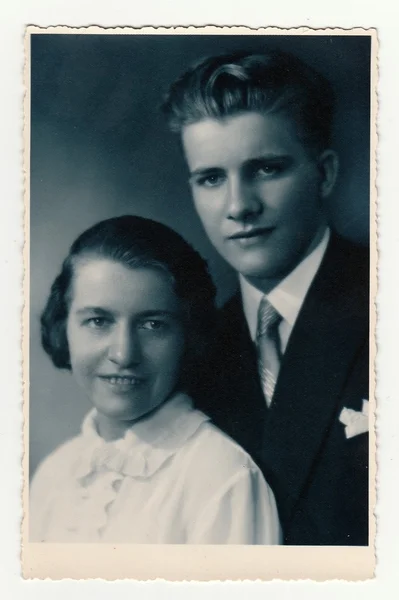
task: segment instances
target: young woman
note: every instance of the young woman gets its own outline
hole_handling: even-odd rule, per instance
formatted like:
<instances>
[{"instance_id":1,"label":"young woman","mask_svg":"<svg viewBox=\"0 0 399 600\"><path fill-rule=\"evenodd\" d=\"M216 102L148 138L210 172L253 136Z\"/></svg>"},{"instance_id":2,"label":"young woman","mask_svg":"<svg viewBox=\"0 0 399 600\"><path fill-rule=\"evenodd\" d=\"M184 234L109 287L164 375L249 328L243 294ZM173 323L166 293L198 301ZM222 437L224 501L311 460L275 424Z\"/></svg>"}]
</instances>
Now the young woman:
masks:
<instances>
[{"instance_id":1,"label":"young woman","mask_svg":"<svg viewBox=\"0 0 399 600\"><path fill-rule=\"evenodd\" d=\"M254 462L238 445L212 425L207 416L193 408L190 392L196 381L212 330L215 290L203 260L178 234L160 223L134 216L124 216L101 222L84 232L74 243L52 288L42 319L42 343L57 368L69 369L94 406L84 420L80 434L57 449L40 466L32 482L30 518L32 541L70 542L234 544L278 544L281 536L274 496Z\"/></svg>"}]
</instances>

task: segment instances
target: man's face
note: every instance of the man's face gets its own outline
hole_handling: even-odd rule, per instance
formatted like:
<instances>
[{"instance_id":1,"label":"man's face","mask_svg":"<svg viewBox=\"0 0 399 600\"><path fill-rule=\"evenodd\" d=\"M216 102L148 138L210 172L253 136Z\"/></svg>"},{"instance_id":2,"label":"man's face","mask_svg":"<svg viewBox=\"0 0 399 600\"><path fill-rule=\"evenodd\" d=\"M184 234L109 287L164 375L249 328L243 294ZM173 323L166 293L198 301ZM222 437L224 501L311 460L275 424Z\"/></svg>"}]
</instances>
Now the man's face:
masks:
<instances>
[{"instance_id":1,"label":"man's face","mask_svg":"<svg viewBox=\"0 0 399 600\"><path fill-rule=\"evenodd\" d=\"M311 155L298 136L295 126L288 117L280 114L265 114L248 112L219 120L209 118L184 127L182 135L183 145L190 173L190 182L197 212L213 245L231 266L248 279L280 280L298 264L324 229L325 223L321 199L330 194L335 178L337 163L333 152L327 151L317 158Z\"/></svg>"}]
</instances>

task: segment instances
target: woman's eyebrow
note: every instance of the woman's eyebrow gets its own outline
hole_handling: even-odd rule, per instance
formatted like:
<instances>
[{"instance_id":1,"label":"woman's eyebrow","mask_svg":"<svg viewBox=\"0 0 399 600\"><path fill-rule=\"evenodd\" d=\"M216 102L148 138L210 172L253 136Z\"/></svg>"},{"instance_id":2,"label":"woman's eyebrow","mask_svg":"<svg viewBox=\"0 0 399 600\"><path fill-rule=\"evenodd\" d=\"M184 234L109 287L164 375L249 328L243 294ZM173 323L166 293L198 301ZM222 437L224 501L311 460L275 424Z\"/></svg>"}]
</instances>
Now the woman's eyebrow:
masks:
<instances>
[{"instance_id":1,"label":"woman's eyebrow","mask_svg":"<svg viewBox=\"0 0 399 600\"><path fill-rule=\"evenodd\" d=\"M153 316L159 316L170 317L175 318L180 316L181 311L177 310L175 311L171 310L157 309L147 309L149 310L139 311L136 313L142 318L147 318ZM111 314L111 311L101 307L91 306L85 306L75 311L77 315L93 314L101 316L107 315Z\"/></svg>"},{"instance_id":2,"label":"woman's eyebrow","mask_svg":"<svg viewBox=\"0 0 399 600\"><path fill-rule=\"evenodd\" d=\"M207 175L223 172L223 168L221 167L199 167L190 172L189 177L190 178Z\"/></svg>"},{"instance_id":3,"label":"woman's eyebrow","mask_svg":"<svg viewBox=\"0 0 399 600\"><path fill-rule=\"evenodd\" d=\"M110 311L104 308L95 306L86 306L81 308L76 311L76 314L80 315L89 313L92 314L101 315L105 315L110 314Z\"/></svg>"}]
</instances>

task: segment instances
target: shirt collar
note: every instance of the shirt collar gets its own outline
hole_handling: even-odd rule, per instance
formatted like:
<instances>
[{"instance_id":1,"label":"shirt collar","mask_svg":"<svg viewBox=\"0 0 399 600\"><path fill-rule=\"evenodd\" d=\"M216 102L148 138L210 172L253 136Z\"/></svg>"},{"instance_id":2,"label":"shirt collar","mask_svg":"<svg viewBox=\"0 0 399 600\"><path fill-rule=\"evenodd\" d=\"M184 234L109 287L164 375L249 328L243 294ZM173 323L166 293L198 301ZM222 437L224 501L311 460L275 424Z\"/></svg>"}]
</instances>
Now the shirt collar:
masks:
<instances>
[{"instance_id":1,"label":"shirt collar","mask_svg":"<svg viewBox=\"0 0 399 600\"><path fill-rule=\"evenodd\" d=\"M325 253L330 237L330 230L327 228L322 239L313 251L303 259L297 267L292 271L274 288L266 296L269 301L291 328L293 327L297 318L302 305L309 288L319 268ZM246 318L252 339L255 339L256 335L258 312L260 302L264 294L248 282L244 277L240 275L240 282L244 313Z\"/></svg>"}]
</instances>

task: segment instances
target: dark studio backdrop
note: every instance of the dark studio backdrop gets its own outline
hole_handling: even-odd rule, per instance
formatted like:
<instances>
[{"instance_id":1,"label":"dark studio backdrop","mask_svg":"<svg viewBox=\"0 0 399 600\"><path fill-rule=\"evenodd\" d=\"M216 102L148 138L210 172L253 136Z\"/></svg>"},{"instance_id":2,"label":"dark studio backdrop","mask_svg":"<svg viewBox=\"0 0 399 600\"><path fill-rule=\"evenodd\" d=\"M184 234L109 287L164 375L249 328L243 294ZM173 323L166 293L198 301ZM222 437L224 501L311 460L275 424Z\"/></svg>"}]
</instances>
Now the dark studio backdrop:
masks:
<instances>
[{"instance_id":1,"label":"dark studio backdrop","mask_svg":"<svg viewBox=\"0 0 399 600\"><path fill-rule=\"evenodd\" d=\"M41 348L39 318L51 285L74 238L86 228L104 218L129 213L150 217L172 226L194 245L209 262L219 293L219 303L228 298L235 286L235 276L213 250L194 211L186 178L186 172L178 138L169 132L159 109L162 95L174 79L193 62L208 55L237 50L260 51L268 47L276 47L293 52L329 77L336 89L338 106L334 134L334 144L341 161L339 181L329 207L332 225L344 236L367 244L369 232L369 204L370 38L366 36L298 36L118 35L56 35L36 34L31 37L31 121L30 310L30 475L34 472L39 462L58 445L78 432L81 420L90 407L69 373L56 370Z\"/></svg>"}]
</instances>

